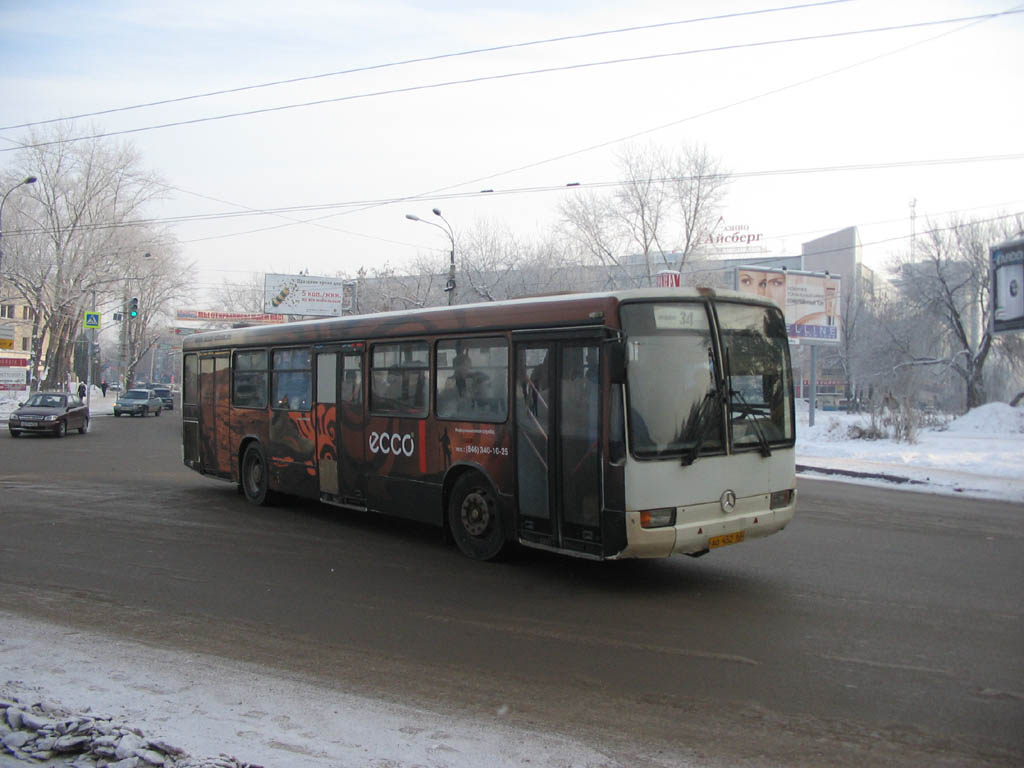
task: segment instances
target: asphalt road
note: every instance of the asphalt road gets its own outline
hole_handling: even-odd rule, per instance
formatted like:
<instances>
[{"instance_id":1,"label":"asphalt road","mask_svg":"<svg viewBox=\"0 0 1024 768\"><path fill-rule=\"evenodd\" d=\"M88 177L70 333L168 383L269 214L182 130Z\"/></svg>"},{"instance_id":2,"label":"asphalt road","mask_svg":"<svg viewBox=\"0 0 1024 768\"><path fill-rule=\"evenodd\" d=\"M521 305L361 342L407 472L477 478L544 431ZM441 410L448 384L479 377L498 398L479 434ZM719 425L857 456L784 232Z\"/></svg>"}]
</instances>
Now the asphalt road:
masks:
<instances>
[{"instance_id":1,"label":"asphalt road","mask_svg":"<svg viewBox=\"0 0 1024 768\"><path fill-rule=\"evenodd\" d=\"M430 528L301 502L261 510L248 506L230 484L201 477L181 465L180 410L153 419L95 417L91 433L58 439L0 435L0 609L138 639L151 645L196 650L261 664L349 691L476 716L508 707L506 723L589 738L610 751L746 765L1024 765L1024 508L1019 505L802 480L797 520L778 536L716 551L703 558L598 564L525 551L495 565L469 561Z\"/></svg>"}]
</instances>

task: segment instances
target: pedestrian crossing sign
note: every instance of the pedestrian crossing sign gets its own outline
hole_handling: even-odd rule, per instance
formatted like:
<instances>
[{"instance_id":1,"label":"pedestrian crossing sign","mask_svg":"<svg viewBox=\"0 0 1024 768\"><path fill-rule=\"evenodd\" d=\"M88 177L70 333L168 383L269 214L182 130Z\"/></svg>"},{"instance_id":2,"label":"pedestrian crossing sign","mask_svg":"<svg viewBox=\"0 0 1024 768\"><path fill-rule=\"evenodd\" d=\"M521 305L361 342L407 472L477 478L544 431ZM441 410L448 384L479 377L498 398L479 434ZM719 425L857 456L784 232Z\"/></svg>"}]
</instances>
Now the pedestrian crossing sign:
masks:
<instances>
[{"instance_id":1,"label":"pedestrian crossing sign","mask_svg":"<svg viewBox=\"0 0 1024 768\"><path fill-rule=\"evenodd\" d=\"M93 311L84 311L84 322L83 324L85 329L99 329L101 326L101 313Z\"/></svg>"}]
</instances>

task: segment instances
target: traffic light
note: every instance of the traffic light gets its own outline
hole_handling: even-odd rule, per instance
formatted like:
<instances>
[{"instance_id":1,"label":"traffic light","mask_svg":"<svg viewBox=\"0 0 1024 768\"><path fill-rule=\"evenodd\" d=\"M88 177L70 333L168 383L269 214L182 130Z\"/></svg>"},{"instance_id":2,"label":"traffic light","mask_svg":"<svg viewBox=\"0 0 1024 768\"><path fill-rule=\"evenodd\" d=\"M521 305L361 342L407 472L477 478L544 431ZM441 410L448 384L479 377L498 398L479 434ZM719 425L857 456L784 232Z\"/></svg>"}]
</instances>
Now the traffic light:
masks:
<instances>
[{"instance_id":1,"label":"traffic light","mask_svg":"<svg viewBox=\"0 0 1024 768\"><path fill-rule=\"evenodd\" d=\"M136 297L131 297L129 305L129 313L128 313L131 318L136 318L138 315L139 309L139 299Z\"/></svg>"}]
</instances>

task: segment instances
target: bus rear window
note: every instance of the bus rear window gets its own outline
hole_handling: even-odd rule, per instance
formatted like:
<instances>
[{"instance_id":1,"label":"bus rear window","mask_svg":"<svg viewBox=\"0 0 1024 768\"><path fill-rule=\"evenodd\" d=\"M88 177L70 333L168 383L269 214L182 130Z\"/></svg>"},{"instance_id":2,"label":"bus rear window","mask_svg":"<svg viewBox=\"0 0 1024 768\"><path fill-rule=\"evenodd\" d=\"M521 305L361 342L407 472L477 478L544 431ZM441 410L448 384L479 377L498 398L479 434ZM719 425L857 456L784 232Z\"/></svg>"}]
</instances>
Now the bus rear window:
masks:
<instances>
[{"instance_id":1,"label":"bus rear window","mask_svg":"<svg viewBox=\"0 0 1024 768\"><path fill-rule=\"evenodd\" d=\"M182 400L183 404L194 404L198 403L198 383L199 375L197 354L186 354L183 361Z\"/></svg>"}]
</instances>

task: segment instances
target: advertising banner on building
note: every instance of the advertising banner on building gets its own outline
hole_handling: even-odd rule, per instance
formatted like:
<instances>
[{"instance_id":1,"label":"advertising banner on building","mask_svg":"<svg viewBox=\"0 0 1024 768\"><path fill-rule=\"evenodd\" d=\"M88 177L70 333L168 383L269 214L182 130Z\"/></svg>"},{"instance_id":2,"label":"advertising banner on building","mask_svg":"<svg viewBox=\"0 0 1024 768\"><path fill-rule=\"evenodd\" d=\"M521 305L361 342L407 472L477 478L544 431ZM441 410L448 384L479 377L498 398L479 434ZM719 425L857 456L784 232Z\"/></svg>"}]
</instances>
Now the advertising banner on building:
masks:
<instances>
[{"instance_id":1,"label":"advertising banner on building","mask_svg":"<svg viewBox=\"0 0 1024 768\"><path fill-rule=\"evenodd\" d=\"M13 349L14 345L14 327L11 325L0 325L0 349Z\"/></svg>"},{"instance_id":2,"label":"advertising banner on building","mask_svg":"<svg viewBox=\"0 0 1024 768\"><path fill-rule=\"evenodd\" d=\"M26 388L26 374L28 361L21 358L10 358L0 357L0 391L18 391Z\"/></svg>"},{"instance_id":3,"label":"advertising banner on building","mask_svg":"<svg viewBox=\"0 0 1024 768\"><path fill-rule=\"evenodd\" d=\"M995 246L990 248L992 283L992 295L995 300L992 323L993 333L1000 333L1024 329L1024 237Z\"/></svg>"},{"instance_id":4,"label":"advertising banner on building","mask_svg":"<svg viewBox=\"0 0 1024 768\"><path fill-rule=\"evenodd\" d=\"M242 323L273 324L283 322L282 318L277 315L254 313L239 313L184 309L177 309L176 314L176 321L192 321L226 323Z\"/></svg>"},{"instance_id":5,"label":"advertising banner on building","mask_svg":"<svg viewBox=\"0 0 1024 768\"><path fill-rule=\"evenodd\" d=\"M836 343L840 341L841 282L839 277L824 274L785 270L739 267L736 271L736 289L742 292L767 297L783 308L789 338L814 343Z\"/></svg>"},{"instance_id":6,"label":"advertising banner on building","mask_svg":"<svg viewBox=\"0 0 1024 768\"><path fill-rule=\"evenodd\" d=\"M351 312L354 305L355 282L346 279L299 275L265 274L264 312L275 314L326 316L340 316L347 312Z\"/></svg>"}]
</instances>

